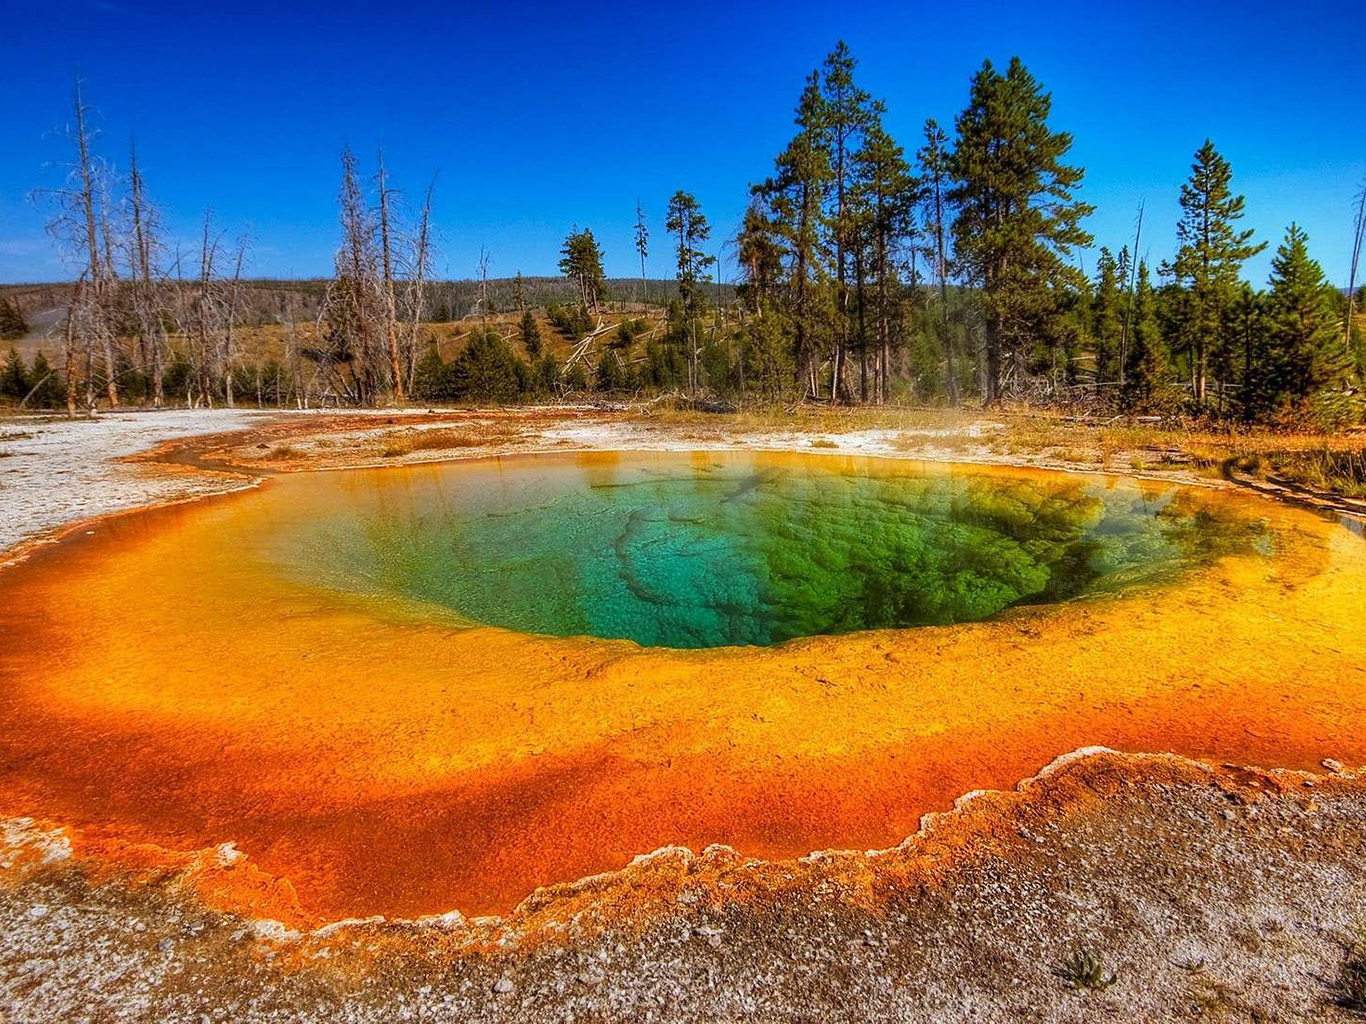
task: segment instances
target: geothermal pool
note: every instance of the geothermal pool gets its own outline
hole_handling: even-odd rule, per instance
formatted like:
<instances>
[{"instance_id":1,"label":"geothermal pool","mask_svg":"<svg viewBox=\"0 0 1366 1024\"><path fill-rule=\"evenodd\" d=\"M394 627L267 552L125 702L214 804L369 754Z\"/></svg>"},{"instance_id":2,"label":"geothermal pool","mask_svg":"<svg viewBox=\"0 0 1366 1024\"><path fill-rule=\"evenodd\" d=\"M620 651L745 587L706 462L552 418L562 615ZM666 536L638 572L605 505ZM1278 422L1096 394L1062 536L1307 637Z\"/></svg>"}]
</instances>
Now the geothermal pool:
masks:
<instances>
[{"instance_id":1,"label":"geothermal pool","mask_svg":"<svg viewBox=\"0 0 1366 1024\"><path fill-rule=\"evenodd\" d=\"M836 460L739 456L654 454L583 460L543 458L503 461L492 472L454 466L421 475L369 474L340 488L333 478L311 488L296 487L287 519L274 521L265 557L290 575L344 592L429 602L481 624L562 637L585 635L676 648L776 644L796 637L983 620L1015 605L1046 603L1176 578L1180 571L1222 555L1271 545L1261 521L1192 500L1177 488L1069 477L970 473L932 465L864 463L853 473Z\"/></svg>"},{"instance_id":2,"label":"geothermal pool","mask_svg":"<svg viewBox=\"0 0 1366 1024\"><path fill-rule=\"evenodd\" d=\"M749 855L784 859L822 848L885 848L914 831L920 816L973 789L1010 787L1066 750L1097 744L1273 766L1314 767L1322 757L1366 763L1366 542L1342 524L1236 492L1096 476L780 453L559 455L275 477L258 490L103 521L0 573L0 812L69 825L78 848L116 864L233 841L259 873L225 872L209 901L302 924L352 916L504 912L537 887L611 869L664 844L726 843Z\"/></svg>"}]
</instances>

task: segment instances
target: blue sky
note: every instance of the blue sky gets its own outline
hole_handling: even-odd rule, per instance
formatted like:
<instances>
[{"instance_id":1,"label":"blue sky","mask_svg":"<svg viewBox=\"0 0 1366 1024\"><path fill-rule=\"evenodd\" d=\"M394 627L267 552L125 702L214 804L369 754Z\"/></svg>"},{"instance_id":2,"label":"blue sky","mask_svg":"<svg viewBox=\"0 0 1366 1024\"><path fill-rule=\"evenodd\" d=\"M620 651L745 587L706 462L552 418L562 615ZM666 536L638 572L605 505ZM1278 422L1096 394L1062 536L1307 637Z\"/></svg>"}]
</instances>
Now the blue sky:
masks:
<instances>
[{"instance_id":1,"label":"blue sky","mask_svg":"<svg viewBox=\"0 0 1366 1024\"><path fill-rule=\"evenodd\" d=\"M213 5L213 10L139 0L75 0L60 11L30 2L1 0L5 75L0 80L0 282L68 277L43 231L45 213L27 199L33 187L58 183L65 149L53 130L68 120L72 77L78 66L98 115L99 151L122 169L134 133L145 178L174 238L191 243L207 204L228 233L252 238L251 273L274 276L326 274L337 235L335 208L339 150L349 142L368 164L382 142L395 184L414 200L438 171L435 211L441 276L471 277L482 245L490 250L492 275L554 273L560 240L572 225L591 227L602 241L610 274L638 273L631 238L636 199L645 204L655 242L651 275L671 273L663 236L663 202L678 187L695 192L722 240L738 225L750 183L766 176L787 138L802 79L842 37L860 61L858 80L888 104L887 128L911 152L927 115L948 125L966 100L968 79L985 57L1002 64L1017 53L1054 96L1053 125L1075 134L1074 160L1088 168L1082 196L1099 207L1088 229L1115 249L1131 237L1136 206L1147 200L1143 249L1155 263L1172 250L1178 191L1194 151L1208 134L1234 166L1236 187L1247 196L1247 224L1274 246L1292 219L1308 229L1313 253L1336 282L1346 282L1352 197L1366 173L1366 92L1360 72L1364 22L1355 3L979 4L438 4ZM1261 284L1268 274L1270 252L1250 263L1246 276Z\"/></svg>"}]
</instances>

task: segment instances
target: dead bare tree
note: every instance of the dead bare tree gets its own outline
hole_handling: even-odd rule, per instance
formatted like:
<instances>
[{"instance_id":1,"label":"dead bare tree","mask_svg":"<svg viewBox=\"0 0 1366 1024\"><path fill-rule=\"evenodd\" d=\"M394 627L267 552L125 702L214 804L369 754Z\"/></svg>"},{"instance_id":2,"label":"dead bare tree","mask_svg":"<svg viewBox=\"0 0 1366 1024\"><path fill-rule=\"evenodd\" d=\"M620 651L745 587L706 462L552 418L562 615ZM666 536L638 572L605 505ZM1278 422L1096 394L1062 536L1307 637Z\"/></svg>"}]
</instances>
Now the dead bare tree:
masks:
<instances>
[{"instance_id":1,"label":"dead bare tree","mask_svg":"<svg viewBox=\"0 0 1366 1024\"><path fill-rule=\"evenodd\" d=\"M397 312L395 295L391 238L390 201L391 190L387 186L387 178L382 147L378 155L378 169L377 178L379 199L383 281L383 318L388 351L390 375L395 401L402 405L404 398L404 379L401 371L397 332Z\"/></svg>"},{"instance_id":2,"label":"dead bare tree","mask_svg":"<svg viewBox=\"0 0 1366 1024\"><path fill-rule=\"evenodd\" d=\"M246 240L240 240L236 255L234 272L228 292L227 307L225 317L225 330L222 371L225 401L228 408L234 408L233 380L235 369L235 328L238 315L241 275L246 249Z\"/></svg>"},{"instance_id":3,"label":"dead bare tree","mask_svg":"<svg viewBox=\"0 0 1366 1024\"><path fill-rule=\"evenodd\" d=\"M103 351L106 375L105 388L111 407L118 404L113 335L107 303L111 272L108 249L112 243L112 231L107 218L108 170L92 153L93 131L89 123L90 109L83 99L82 82L78 76L74 81L73 108L74 121L60 131L72 145L75 161L67 165L66 180L61 187L35 190L34 197L52 202L55 208L46 228L65 258L79 270L84 285L76 290L69 307L66 324L73 350L78 338L85 347L86 405L89 412L95 411L94 372L94 346L98 340ZM105 223L104 253L101 249L99 225Z\"/></svg>"},{"instance_id":4,"label":"dead bare tree","mask_svg":"<svg viewBox=\"0 0 1366 1024\"><path fill-rule=\"evenodd\" d=\"M1129 355L1130 333L1135 300L1140 259L1141 234L1145 207L1145 201L1141 200L1138 208L1134 248L1129 267L1130 279L1126 284L1127 298L1125 316L1121 336L1119 368L1119 382L1122 389L1126 383L1126 371Z\"/></svg>"},{"instance_id":5,"label":"dead bare tree","mask_svg":"<svg viewBox=\"0 0 1366 1024\"><path fill-rule=\"evenodd\" d=\"M85 287L85 275L83 271L76 283L67 306L64 325L64 352L66 383L66 404L69 418L74 418L76 413L76 383L77 379L76 330L78 311L83 300Z\"/></svg>"},{"instance_id":6,"label":"dead bare tree","mask_svg":"<svg viewBox=\"0 0 1366 1024\"><path fill-rule=\"evenodd\" d=\"M492 310L492 306L488 281L488 271L490 263L490 258L486 248L481 245L478 267L480 290L479 306L481 319L486 321Z\"/></svg>"},{"instance_id":7,"label":"dead bare tree","mask_svg":"<svg viewBox=\"0 0 1366 1024\"><path fill-rule=\"evenodd\" d=\"M354 156L348 147L342 154L342 183L338 198L343 238L335 260L336 269L317 319L318 341L316 347L303 350L303 355L313 360L324 372L338 399L357 404L370 404L380 391L387 376L388 359L378 338L383 329L381 264L382 254L376 251L377 224L361 187Z\"/></svg>"},{"instance_id":8,"label":"dead bare tree","mask_svg":"<svg viewBox=\"0 0 1366 1024\"><path fill-rule=\"evenodd\" d=\"M212 210L206 209L202 234L199 289L196 322L198 353L194 371L199 393L192 403L196 408L201 401L212 409L213 378L216 374L211 340L217 337L217 304L215 294L216 261L221 235L212 232Z\"/></svg>"},{"instance_id":9,"label":"dead bare tree","mask_svg":"<svg viewBox=\"0 0 1366 1024\"><path fill-rule=\"evenodd\" d=\"M431 258L430 231L430 218L435 179L427 187L417 230L413 242L409 270L408 307L408 333L406 341L405 364L407 393L411 393L418 355L420 322L423 311L425 282L430 269Z\"/></svg>"},{"instance_id":10,"label":"dead bare tree","mask_svg":"<svg viewBox=\"0 0 1366 1024\"><path fill-rule=\"evenodd\" d=\"M141 364L150 381L151 389L150 397L153 408L160 409L164 403L164 359L167 347L165 320L159 299L159 289L152 276L153 254L157 248L155 231L156 217L146 198L144 183L137 161L136 146L130 143L130 161L129 178L132 225L129 254L129 264Z\"/></svg>"},{"instance_id":11,"label":"dead bare tree","mask_svg":"<svg viewBox=\"0 0 1366 1024\"><path fill-rule=\"evenodd\" d=\"M1347 342L1350 347L1352 319L1354 313L1356 282L1363 242L1366 241L1366 181L1363 181L1356 198L1356 207L1353 224L1353 244L1350 262L1346 320L1344 331Z\"/></svg>"}]
</instances>

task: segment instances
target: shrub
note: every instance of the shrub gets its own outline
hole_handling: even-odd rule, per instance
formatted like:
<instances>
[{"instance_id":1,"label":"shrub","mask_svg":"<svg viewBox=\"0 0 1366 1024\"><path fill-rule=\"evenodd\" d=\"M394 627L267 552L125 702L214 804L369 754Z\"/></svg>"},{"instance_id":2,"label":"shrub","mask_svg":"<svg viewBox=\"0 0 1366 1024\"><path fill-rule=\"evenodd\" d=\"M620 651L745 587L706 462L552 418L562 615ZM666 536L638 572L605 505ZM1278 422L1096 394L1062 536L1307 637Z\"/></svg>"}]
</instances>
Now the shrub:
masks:
<instances>
[{"instance_id":1,"label":"shrub","mask_svg":"<svg viewBox=\"0 0 1366 1024\"><path fill-rule=\"evenodd\" d=\"M1058 965L1056 973L1076 990L1103 990L1116 982L1118 976L1113 973L1107 974L1099 957L1088 949L1076 949L1071 953Z\"/></svg>"}]
</instances>

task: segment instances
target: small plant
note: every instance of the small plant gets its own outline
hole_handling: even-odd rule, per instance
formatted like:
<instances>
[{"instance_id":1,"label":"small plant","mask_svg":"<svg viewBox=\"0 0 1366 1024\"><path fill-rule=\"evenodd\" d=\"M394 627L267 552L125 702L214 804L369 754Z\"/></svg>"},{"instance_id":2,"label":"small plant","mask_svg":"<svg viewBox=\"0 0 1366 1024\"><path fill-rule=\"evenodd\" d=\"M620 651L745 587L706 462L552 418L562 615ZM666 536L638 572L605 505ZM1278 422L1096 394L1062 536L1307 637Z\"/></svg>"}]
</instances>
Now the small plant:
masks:
<instances>
[{"instance_id":1,"label":"small plant","mask_svg":"<svg viewBox=\"0 0 1366 1024\"><path fill-rule=\"evenodd\" d=\"M1107 988L1116 982L1118 976L1114 973L1106 973L1102 962L1092 951L1085 949L1075 949L1058 965L1056 973L1075 990L1098 991Z\"/></svg>"},{"instance_id":2,"label":"small plant","mask_svg":"<svg viewBox=\"0 0 1366 1024\"><path fill-rule=\"evenodd\" d=\"M1349 948L1347 956L1340 969L1336 985L1336 1003L1342 1008L1360 1014L1366 1014L1366 948L1360 938Z\"/></svg>"}]
</instances>

